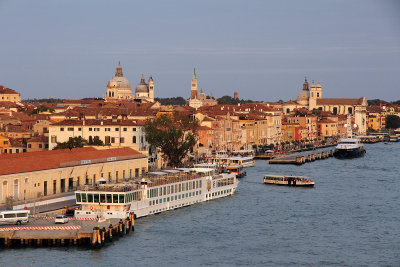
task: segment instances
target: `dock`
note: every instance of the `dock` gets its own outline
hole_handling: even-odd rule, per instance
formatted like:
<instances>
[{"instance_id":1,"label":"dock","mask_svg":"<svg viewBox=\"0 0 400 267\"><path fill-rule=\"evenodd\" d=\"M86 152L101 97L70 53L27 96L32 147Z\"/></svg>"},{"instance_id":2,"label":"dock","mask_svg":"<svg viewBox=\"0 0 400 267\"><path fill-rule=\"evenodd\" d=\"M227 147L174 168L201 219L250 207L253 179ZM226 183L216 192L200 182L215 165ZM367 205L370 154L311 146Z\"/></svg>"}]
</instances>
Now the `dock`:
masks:
<instances>
[{"instance_id":1,"label":"dock","mask_svg":"<svg viewBox=\"0 0 400 267\"><path fill-rule=\"evenodd\" d=\"M317 160L326 159L330 157L333 157L333 150L329 150L331 151L318 151L299 153L287 154L289 155L282 156L269 160L269 164L288 164L301 165L307 162L312 162Z\"/></svg>"},{"instance_id":2,"label":"dock","mask_svg":"<svg viewBox=\"0 0 400 267\"><path fill-rule=\"evenodd\" d=\"M90 220L77 220L71 217L68 223L64 224L54 224L54 217L49 217L38 215L32 215L29 219L29 223L18 225L0 225L0 247L10 248L19 247L49 247L72 246L85 246L97 249L103 247L107 243L112 242L134 230L135 219L133 212L125 220L119 219L114 219L100 220L96 219Z\"/></svg>"}]
</instances>

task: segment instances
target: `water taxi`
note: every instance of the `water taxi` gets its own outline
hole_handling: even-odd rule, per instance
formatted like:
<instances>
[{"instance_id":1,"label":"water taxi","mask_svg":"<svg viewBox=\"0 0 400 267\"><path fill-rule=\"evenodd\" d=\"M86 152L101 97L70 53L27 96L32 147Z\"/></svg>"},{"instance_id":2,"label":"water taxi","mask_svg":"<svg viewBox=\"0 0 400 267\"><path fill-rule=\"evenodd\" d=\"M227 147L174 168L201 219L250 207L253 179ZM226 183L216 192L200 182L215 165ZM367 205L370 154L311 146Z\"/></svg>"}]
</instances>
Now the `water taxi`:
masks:
<instances>
[{"instance_id":1,"label":"water taxi","mask_svg":"<svg viewBox=\"0 0 400 267\"><path fill-rule=\"evenodd\" d=\"M225 167L223 171L224 172L230 173L234 173L236 176L236 178L241 178L245 176L246 176L246 172L243 170L243 166L241 165L230 165L226 167Z\"/></svg>"},{"instance_id":2,"label":"water taxi","mask_svg":"<svg viewBox=\"0 0 400 267\"><path fill-rule=\"evenodd\" d=\"M298 176L287 176L277 175L268 174L264 175L264 183L266 184L281 185L289 186L306 187L312 187L316 184L313 181L306 177Z\"/></svg>"},{"instance_id":3,"label":"water taxi","mask_svg":"<svg viewBox=\"0 0 400 267\"><path fill-rule=\"evenodd\" d=\"M81 205L81 209L75 212L75 217L80 219L113 218L119 218L124 219L128 216L130 212L134 212L136 218L159 213L191 205L200 202L207 201L227 196L233 195L238 185L238 181L234 173L228 174L229 173L216 174L214 169L210 168L180 168L182 169L164 170L156 172L150 172L147 177L137 178L123 183L111 184L99 184L95 186L91 186L75 192L76 204Z\"/></svg>"},{"instance_id":4,"label":"water taxi","mask_svg":"<svg viewBox=\"0 0 400 267\"><path fill-rule=\"evenodd\" d=\"M231 165L240 165L244 167L244 168L251 167L255 165L255 162L254 157L241 157L237 156L239 157L227 157L213 158L212 161L214 164L218 164L225 167Z\"/></svg>"}]
</instances>

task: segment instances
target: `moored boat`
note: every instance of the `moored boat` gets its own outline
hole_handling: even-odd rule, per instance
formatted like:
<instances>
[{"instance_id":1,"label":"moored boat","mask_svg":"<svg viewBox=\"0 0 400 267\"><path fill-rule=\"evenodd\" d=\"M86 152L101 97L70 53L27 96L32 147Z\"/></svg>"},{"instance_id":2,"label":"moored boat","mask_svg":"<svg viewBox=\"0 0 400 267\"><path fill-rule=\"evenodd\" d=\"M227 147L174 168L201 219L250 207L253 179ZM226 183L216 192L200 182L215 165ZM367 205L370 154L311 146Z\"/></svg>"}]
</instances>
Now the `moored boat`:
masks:
<instances>
[{"instance_id":1,"label":"moored boat","mask_svg":"<svg viewBox=\"0 0 400 267\"><path fill-rule=\"evenodd\" d=\"M150 172L148 177L138 178L124 183L112 184L100 184L82 189L75 192L76 200L76 204L81 205L81 209L75 212L75 217L80 219L113 218L118 218L125 219L130 213L134 212L136 218L175 209L197 203L227 196L233 195L238 184L235 174L231 173L216 174L214 168L182 168L174 170L166 170L155 172Z\"/></svg>"},{"instance_id":2,"label":"moored boat","mask_svg":"<svg viewBox=\"0 0 400 267\"><path fill-rule=\"evenodd\" d=\"M359 157L363 157L366 152L363 146L360 141L360 139L349 138L347 139L341 139L339 144L337 145L333 154L335 158L342 159L347 159Z\"/></svg>"},{"instance_id":3,"label":"moored boat","mask_svg":"<svg viewBox=\"0 0 400 267\"><path fill-rule=\"evenodd\" d=\"M289 186L306 187L313 187L315 184L312 180L306 177L300 176L287 176L270 174L266 174L265 176L264 174L264 183L266 184L279 185Z\"/></svg>"}]
</instances>

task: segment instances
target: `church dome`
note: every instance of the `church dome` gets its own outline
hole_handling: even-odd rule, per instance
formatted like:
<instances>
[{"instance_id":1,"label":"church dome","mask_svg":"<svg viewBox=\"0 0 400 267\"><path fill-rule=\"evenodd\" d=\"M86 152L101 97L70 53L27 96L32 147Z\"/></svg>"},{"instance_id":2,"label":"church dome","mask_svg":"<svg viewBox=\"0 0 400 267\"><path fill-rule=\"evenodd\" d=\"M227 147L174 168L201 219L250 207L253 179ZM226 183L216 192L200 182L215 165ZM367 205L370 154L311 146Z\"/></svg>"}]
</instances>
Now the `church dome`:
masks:
<instances>
[{"instance_id":1,"label":"church dome","mask_svg":"<svg viewBox=\"0 0 400 267\"><path fill-rule=\"evenodd\" d=\"M299 104L303 104L304 105L308 104L309 96L309 91L305 90L301 90L299 94L298 93L297 101Z\"/></svg>"},{"instance_id":2,"label":"church dome","mask_svg":"<svg viewBox=\"0 0 400 267\"><path fill-rule=\"evenodd\" d=\"M137 94L138 93L148 93L149 91L149 89L147 83L146 84L143 74L140 82L137 86L135 90Z\"/></svg>"},{"instance_id":3,"label":"church dome","mask_svg":"<svg viewBox=\"0 0 400 267\"><path fill-rule=\"evenodd\" d=\"M123 77L114 76L111 80L110 79L109 85L114 85L114 87L125 88L131 88L130 83L127 78Z\"/></svg>"}]
</instances>

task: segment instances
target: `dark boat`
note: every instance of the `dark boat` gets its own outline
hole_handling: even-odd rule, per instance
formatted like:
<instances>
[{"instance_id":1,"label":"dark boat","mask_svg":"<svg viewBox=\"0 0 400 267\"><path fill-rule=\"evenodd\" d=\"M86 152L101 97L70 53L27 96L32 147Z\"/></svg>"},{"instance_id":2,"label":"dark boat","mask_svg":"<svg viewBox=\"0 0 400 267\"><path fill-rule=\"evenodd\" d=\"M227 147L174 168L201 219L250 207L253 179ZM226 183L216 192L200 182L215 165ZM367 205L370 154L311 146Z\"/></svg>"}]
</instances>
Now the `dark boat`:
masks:
<instances>
[{"instance_id":1,"label":"dark boat","mask_svg":"<svg viewBox=\"0 0 400 267\"><path fill-rule=\"evenodd\" d=\"M341 139L340 143L337 145L335 150L333 154L335 158L342 159L347 159L361 157L366 153L365 148L364 150L362 143L361 145L360 139Z\"/></svg>"}]
</instances>

